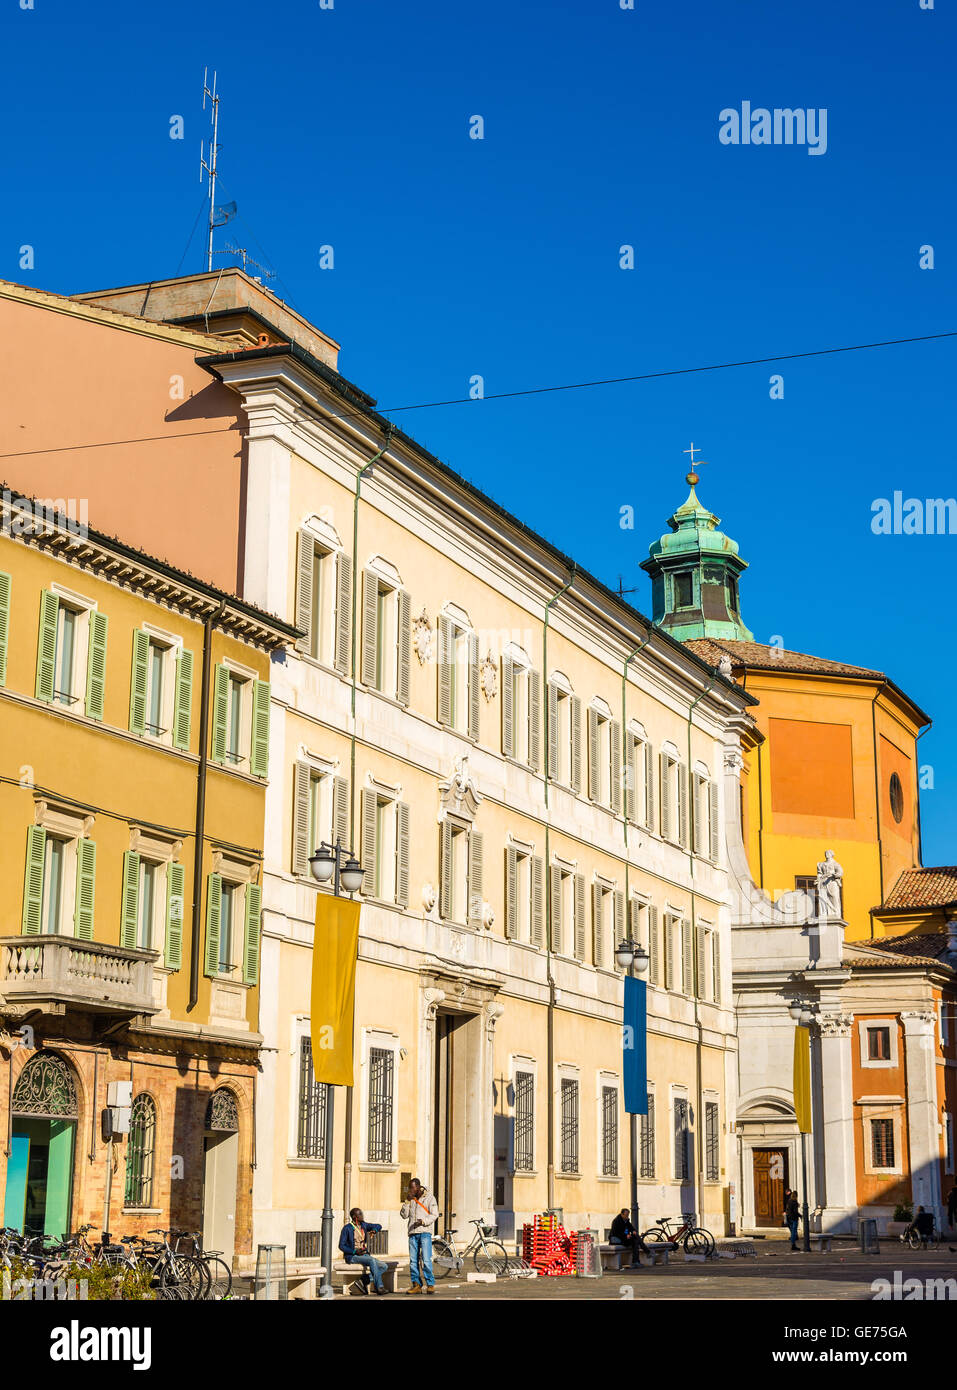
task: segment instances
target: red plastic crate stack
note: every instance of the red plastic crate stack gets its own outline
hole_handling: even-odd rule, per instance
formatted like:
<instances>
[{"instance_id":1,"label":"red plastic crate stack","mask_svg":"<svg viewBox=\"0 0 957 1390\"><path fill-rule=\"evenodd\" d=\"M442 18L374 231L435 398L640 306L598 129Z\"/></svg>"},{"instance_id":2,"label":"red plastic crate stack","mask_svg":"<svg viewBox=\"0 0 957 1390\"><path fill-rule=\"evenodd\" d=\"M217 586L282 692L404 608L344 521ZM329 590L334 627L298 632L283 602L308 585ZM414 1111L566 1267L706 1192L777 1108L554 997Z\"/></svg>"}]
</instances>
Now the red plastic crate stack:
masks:
<instances>
[{"instance_id":1,"label":"red plastic crate stack","mask_svg":"<svg viewBox=\"0 0 957 1390\"><path fill-rule=\"evenodd\" d=\"M523 1259L542 1276L565 1276L575 1274L576 1240L574 1234L571 1238L553 1215L537 1216L533 1225L523 1224Z\"/></svg>"}]
</instances>

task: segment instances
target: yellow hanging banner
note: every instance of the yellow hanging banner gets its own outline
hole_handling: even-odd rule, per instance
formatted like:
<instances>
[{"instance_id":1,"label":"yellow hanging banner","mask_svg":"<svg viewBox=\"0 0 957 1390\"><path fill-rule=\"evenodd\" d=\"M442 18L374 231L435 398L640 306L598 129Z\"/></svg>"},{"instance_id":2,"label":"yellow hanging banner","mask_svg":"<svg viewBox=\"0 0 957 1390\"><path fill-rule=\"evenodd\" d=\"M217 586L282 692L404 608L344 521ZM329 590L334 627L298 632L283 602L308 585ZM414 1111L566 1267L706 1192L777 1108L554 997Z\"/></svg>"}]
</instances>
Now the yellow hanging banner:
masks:
<instances>
[{"instance_id":1,"label":"yellow hanging banner","mask_svg":"<svg viewBox=\"0 0 957 1390\"><path fill-rule=\"evenodd\" d=\"M807 1028L796 1026L794 1031L793 1084L794 1103L799 1133L811 1133L810 1051L810 1034Z\"/></svg>"},{"instance_id":2,"label":"yellow hanging banner","mask_svg":"<svg viewBox=\"0 0 957 1390\"><path fill-rule=\"evenodd\" d=\"M313 953L310 1025L314 1073L317 1083L347 1086L354 1085L354 1034L355 988L360 904L352 900L321 894L317 897Z\"/></svg>"}]
</instances>

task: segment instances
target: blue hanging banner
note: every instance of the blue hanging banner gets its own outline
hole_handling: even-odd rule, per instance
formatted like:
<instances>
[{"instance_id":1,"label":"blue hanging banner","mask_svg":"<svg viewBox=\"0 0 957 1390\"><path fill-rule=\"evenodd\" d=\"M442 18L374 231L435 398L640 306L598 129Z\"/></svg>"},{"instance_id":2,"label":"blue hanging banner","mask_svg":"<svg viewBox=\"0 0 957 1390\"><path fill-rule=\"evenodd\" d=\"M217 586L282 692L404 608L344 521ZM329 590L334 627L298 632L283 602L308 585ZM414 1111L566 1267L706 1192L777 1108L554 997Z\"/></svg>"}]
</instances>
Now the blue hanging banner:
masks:
<instances>
[{"instance_id":1,"label":"blue hanging banner","mask_svg":"<svg viewBox=\"0 0 957 1390\"><path fill-rule=\"evenodd\" d=\"M648 1108L647 1061L646 981L626 975L624 982L624 1007L622 1040L624 1104L626 1113L646 1116Z\"/></svg>"}]
</instances>

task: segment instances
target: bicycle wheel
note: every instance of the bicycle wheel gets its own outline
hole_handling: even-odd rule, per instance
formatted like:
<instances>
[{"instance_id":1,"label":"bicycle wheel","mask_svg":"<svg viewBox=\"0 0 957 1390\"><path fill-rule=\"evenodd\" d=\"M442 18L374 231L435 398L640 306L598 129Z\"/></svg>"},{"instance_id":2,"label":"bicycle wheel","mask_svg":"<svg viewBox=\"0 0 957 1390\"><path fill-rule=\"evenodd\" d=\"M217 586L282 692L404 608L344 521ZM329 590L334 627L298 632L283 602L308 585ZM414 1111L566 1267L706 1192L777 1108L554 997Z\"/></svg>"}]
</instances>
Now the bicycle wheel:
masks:
<instances>
[{"instance_id":1,"label":"bicycle wheel","mask_svg":"<svg viewBox=\"0 0 957 1390\"><path fill-rule=\"evenodd\" d=\"M504 1246L493 1240L486 1240L484 1246L476 1250L473 1259L476 1272L500 1275L506 1274L508 1269L508 1256Z\"/></svg>"},{"instance_id":2,"label":"bicycle wheel","mask_svg":"<svg viewBox=\"0 0 957 1390\"><path fill-rule=\"evenodd\" d=\"M648 1229L641 1237L641 1241L645 1244L654 1243L667 1243L669 1238L660 1226Z\"/></svg>"},{"instance_id":3,"label":"bicycle wheel","mask_svg":"<svg viewBox=\"0 0 957 1390\"><path fill-rule=\"evenodd\" d=\"M213 1257L204 1259L209 1275L209 1280L206 1292L204 1296L205 1300L221 1300L227 1298L231 1292L232 1276L230 1268L224 1260Z\"/></svg>"},{"instance_id":4,"label":"bicycle wheel","mask_svg":"<svg viewBox=\"0 0 957 1390\"><path fill-rule=\"evenodd\" d=\"M715 1242L710 1233L702 1228L693 1228L686 1236L684 1242L685 1253L702 1254L709 1257L715 1248Z\"/></svg>"},{"instance_id":5,"label":"bicycle wheel","mask_svg":"<svg viewBox=\"0 0 957 1390\"><path fill-rule=\"evenodd\" d=\"M906 1243L909 1248L916 1250L920 1248L921 1243L919 1233L912 1231L908 1231L906 1238Z\"/></svg>"},{"instance_id":6,"label":"bicycle wheel","mask_svg":"<svg viewBox=\"0 0 957 1390\"><path fill-rule=\"evenodd\" d=\"M165 1298L169 1296L165 1291L175 1287L178 1291L178 1296L189 1301L199 1301L204 1298L207 1285L207 1278L202 1263L194 1257L174 1254L163 1265L160 1275L160 1286Z\"/></svg>"},{"instance_id":7,"label":"bicycle wheel","mask_svg":"<svg viewBox=\"0 0 957 1390\"><path fill-rule=\"evenodd\" d=\"M432 1264L434 1279L441 1279L447 1277L451 1271L459 1271L459 1261L449 1243L441 1238L433 1238L432 1246L433 1254Z\"/></svg>"}]
</instances>

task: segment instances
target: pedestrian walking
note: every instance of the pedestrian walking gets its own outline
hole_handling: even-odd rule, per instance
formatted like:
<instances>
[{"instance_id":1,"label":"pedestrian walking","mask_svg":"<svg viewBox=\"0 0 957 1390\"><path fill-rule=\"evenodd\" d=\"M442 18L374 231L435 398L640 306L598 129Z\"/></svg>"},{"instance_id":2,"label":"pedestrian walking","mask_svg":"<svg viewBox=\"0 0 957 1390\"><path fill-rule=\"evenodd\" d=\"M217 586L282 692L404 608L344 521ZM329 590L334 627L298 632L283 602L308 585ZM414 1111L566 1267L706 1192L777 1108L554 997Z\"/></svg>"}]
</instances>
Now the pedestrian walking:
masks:
<instances>
[{"instance_id":1,"label":"pedestrian walking","mask_svg":"<svg viewBox=\"0 0 957 1390\"><path fill-rule=\"evenodd\" d=\"M400 1208L400 1216L407 1221L409 1246L410 1282L409 1294L421 1294L423 1279L427 1294L434 1294L434 1279L432 1263L432 1228L439 1216L437 1200L418 1179L414 1177L408 1186L407 1199Z\"/></svg>"},{"instance_id":2,"label":"pedestrian walking","mask_svg":"<svg viewBox=\"0 0 957 1390\"><path fill-rule=\"evenodd\" d=\"M791 1239L791 1251L798 1251L797 1238L797 1232L800 1213L797 1191L790 1191L784 1213L786 1224L789 1230Z\"/></svg>"},{"instance_id":3,"label":"pedestrian walking","mask_svg":"<svg viewBox=\"0 0 957 1390\"><path fill-rule=\"evenodd\" d=\"M377 1296L388 1293L381 1280L387 1266L372 1255L368 1247L368 1235L381 1233L381 1224L365 1222L362 1209L355 1207L349 1213L350 1219L341 1230L338 1245L347 1264L357 1263L363 1266L363 1275L358 1287L364 1295L368 1293L370 1276Z\"/></svg>"}]
</instances>

